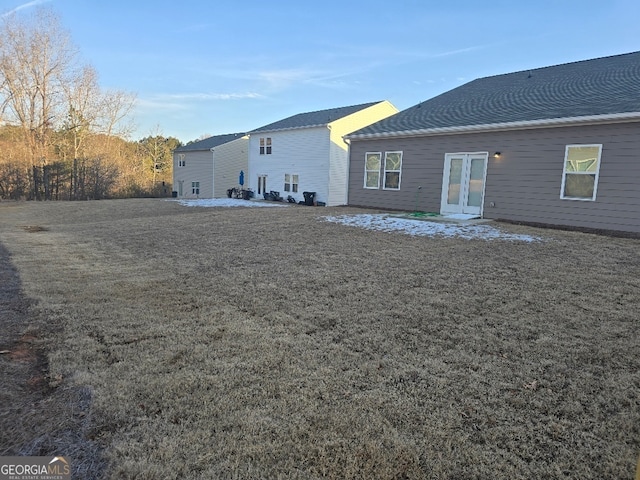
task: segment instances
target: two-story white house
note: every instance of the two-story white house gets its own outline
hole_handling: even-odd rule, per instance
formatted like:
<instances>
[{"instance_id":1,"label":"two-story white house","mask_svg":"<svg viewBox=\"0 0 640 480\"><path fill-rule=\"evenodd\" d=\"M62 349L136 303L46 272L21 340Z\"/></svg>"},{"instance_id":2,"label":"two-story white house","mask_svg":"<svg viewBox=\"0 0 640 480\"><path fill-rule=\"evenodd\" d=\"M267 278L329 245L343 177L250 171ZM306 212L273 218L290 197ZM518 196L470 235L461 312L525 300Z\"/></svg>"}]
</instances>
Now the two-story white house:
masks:
<instances>
[{"instance_id":1,"label":"two-story white house","mask_svg":"<svg viewBox=\"0 0 640 480\"><path fill-rule=\"evenodd\" d=\"M248 170L248 152L249 136L243 132L209 137L203 140L179 147L173 153L173 188L178 198L221 198L227 196L227 190L238 186L240 172L242 171L246 174Z\"/></svg>"},{"instance_id":2,"label":"two-story white house","mask_svg":"<svg viewBox=\"0 0 640 480\"><path fill-rule=\"evenodd\" d=\"M257 198L263 198L264 194L277 190L285 200L290 196L297 202L304 201L303 192L316 192L315 200L330 206L347 204L348 170L348 145L342 137L348 134L397 113L397 108L387 101L376 102L330 109L298 114L250 131L248 165L248 186L252 188Z\"/></svg>"}]
</instances>

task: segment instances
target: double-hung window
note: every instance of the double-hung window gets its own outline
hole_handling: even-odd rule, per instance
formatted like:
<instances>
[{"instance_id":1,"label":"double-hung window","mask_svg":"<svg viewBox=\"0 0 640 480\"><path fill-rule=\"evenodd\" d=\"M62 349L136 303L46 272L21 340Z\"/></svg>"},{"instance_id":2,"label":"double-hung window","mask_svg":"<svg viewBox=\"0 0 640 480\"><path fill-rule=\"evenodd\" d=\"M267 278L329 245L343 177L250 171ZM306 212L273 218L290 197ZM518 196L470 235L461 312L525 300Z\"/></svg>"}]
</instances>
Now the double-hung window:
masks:
<instances>
[{"instance_id":1,"label":"double-hung window","mask_svg":"<svg viewBox=\"0 0 640 480\"><path fill-rule=\"evenodd\" d=\"M596 196L602 148L602 144L594 144L590 145L566 145L560 199L595 201Z\"/></svg>"},{"instance_id":2,"label":"double-hung window","mask_svg":"<svg viewBox=\"0 0 640 480\"><path fill-rule=\"evenodd\" d=\"M299 178L297 174L285 174L284 183L284 191L287 192L297 193L298 191L298 178Z\"/></svg>"},{"instance_id":3,"label":"double-hung window","mask_svg":"<svg viewBox=\"0 0 640 480\"><path fill-rule=\"evenodd\" d=\"M384 180L383 189L388 190L400 190L401 173L402 163L402 151L396 151L394 152L385 152L384 169Z\"/></svg>"},{"instance_id":4,"label":"double-hung window","mask_svg":"<svg viewBox=\"0 0 640 480\"><path fill-rule=\"evenodd\" d=\"M259 140L259 146L260 144L259 151L260 155L268 154L272 154L272 141L271 137L261 137Z\"/></svg>"},{"instance_id":5,"label":"double-hung window","mask_svg":"<svg viewBox=\"0 0 640 480\"><path fill-rule=\"evenodd\" d=\"M200 186L200 182L192 182L192 194L195 195L199 195Z\"/></svg>"},{"instance_id":6,"label":"double-hung window","mask_svg":"<svg viewBox=\"0 0 640 480\"><path fill-rule=\"evenodd\" d=\"M186 166L185 154L179 154L179 161L178 165L179 167L183 167Z\"/></svg>"},{"instance_id":7,"label":"double-hung window","mask_svg":"<svg viewBox=\"0 0 640 480\"><path fill-rule=\"evenodd\" d=\"M369 189L378 189L380 185L381 152L367 152L365 155L365 169L364 188Z\"/></svg>"}]
</instances>

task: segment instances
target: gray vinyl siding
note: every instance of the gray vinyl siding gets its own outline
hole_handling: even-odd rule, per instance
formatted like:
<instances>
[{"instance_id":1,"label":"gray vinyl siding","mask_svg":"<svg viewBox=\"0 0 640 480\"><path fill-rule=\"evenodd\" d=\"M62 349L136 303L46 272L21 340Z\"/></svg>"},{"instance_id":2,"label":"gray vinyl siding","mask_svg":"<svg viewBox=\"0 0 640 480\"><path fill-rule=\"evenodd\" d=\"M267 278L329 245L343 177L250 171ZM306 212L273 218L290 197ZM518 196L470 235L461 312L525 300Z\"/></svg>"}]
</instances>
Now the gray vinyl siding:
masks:
<instances>
[{"instance_id":1,"label":"gray vinyl siding","mask_svg":"<svg viewBox=\"0 0 640 480\"><path fill-rule=\"evenodd\" d=\"M350 153L349 204L411 211L416 209L416 193L418 197L418 210L438 212L440 208L440 198L445 154L463 152L489 152L484 202L484 217L488 218L576 227L636 232L640 232L640 123L619 124L553 128L470 134L365 140L352 139ZM564 200L560 198L565 147L570 144L603 144L596 201ZM403 165L401 191L368 190L363 188L365 151L403 151ZM492 158L495 151L501 151L501 159Z\"/></svg>"},{"instance_id":2,"label":"gray vinyl siding","mask_svg":"<svg viewBox=\"0 0 640 480\"><path fill-rule=\"evenodd\" d=\"M211 151L208 150L204 151L190 151L182 152L187 165L183 167L178 167L179 157L179 153L174 153L173 169L174 186L174 190L178 191L178 182L183 181L183 198L212 198L213 194L213 156ZM192 194L192 182L200 182L200 191L199 195Z\"/></svg>"}]
</instances>

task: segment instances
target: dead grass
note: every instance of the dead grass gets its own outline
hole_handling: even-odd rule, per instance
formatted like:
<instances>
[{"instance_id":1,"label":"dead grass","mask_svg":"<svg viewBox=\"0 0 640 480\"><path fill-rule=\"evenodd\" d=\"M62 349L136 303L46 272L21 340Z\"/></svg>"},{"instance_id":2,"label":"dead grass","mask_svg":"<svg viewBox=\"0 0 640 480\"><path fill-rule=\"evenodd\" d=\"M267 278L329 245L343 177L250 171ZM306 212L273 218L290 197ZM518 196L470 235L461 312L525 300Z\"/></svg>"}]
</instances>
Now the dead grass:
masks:
<instances>
[{"instance_id":1,"label":"dead grass","mask_svg":"<svg viewBox=\"0 0 640 480\"><path fill-rule=\"evenodd\" d=\"M75 203L0 203L0 241L10 252L20 280L12 288L35 302L12 328L14 342L0 347L8 351L30 329L36 332L48 361L48 392L38 394L57 407L64 426L51 426L49 430L74 432L75 437L55 453L81 458L85 478L291 478L577 479L632 478L640 446L640 342L638 315L640 300L640 241L508 225L499 228L546 238L540 243L444 239L375 232L319 221L321 215L364 211L349 208L223 209L188 208L157 199ZM12 394L0 409L0 432L19 414L24 424L41 424L41 412L25 419L29 396ZM34 440L16 431L0 436L0 451L12 455ZM2 381L15 374L16 362L0 354ZM95 445L101 446L105 469L98 462ZM40 225L36 236L22 225Z\"/></svg>"}]
</instances>

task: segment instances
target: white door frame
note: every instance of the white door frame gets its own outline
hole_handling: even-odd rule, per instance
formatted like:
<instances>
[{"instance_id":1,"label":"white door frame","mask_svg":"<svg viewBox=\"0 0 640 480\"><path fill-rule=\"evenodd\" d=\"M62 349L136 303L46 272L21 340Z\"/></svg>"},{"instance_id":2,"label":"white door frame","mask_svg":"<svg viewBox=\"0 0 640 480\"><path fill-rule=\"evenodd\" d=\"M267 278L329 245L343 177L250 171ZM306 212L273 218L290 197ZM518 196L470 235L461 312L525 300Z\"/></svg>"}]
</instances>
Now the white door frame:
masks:
<instances>
[{"instance_id":1,"label":"white door frame","mask_svg":"<svg viewBox=\"0 0 640 480\"><path fill-rule=\"evenodd\" d=\"M256 190L256 195L259 196L263 196L266 191L266 184L268 175L264 174L259 174L257 175L258 179L258 186Z\"/></svg>"},{"instance_id":2,"label":"white door frame","mask_svg":"<svg viewBox=\"0 0 640 480\"><path fill-rule=\"evenodd\" d=\"M488 160L488 152L463 152L461 153L449 153L445 154L442 189L441 196L441 214L470 214L482 216L483 212L484 198ZM469 205L469 196L471 189L472 160L483 160L483 166L482 179L475 179L474 181L481 181L480 190L480 198L479 205ZM450 184L451 166L452 160L461 160L459 184L453 184L450 197ZM475 186L477 191L478 185ZM456 185L458 189L456 192Z\"/></svg>"}]
</instances>

